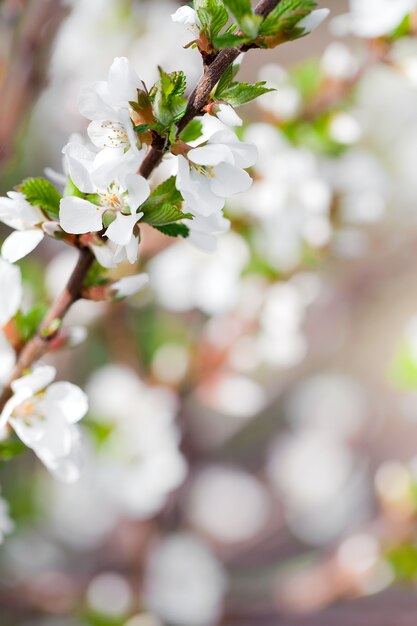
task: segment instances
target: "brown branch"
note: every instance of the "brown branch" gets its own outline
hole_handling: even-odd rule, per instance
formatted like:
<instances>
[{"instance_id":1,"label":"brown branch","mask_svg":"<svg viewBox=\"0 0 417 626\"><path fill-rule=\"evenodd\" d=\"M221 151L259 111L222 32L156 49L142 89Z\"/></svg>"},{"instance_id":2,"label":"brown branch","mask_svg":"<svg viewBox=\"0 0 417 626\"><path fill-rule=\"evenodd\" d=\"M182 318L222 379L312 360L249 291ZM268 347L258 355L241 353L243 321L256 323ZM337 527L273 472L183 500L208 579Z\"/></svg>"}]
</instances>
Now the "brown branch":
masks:
<instances>
[{"instance_id":1,"label":"brown branch","mask_svg":"<svg viewBox=\"0 0 417 626\"><path fill-rule=\"evenodd\" d=\"M185 113L178 125L178 133L180 133L193 118L200 114L203 108L208 104L212 90L226 70L231 66L244 49L243 45L230 48L226 48L220 52L210 65L206 66L204 73L191 95L190 95ZM139 172L143 177L148 177L150 173L161 161L165 151L159 146L152 146L149 150L140 168ZM259 15L266 16L278 5L281 0L260 0L255 9L255 13Z\"/></svg>"},{"instance_id":2,"label":"brown branch","mask_svg":"<svg viewBox=\"0 0 417 626\"><path fill-rule=\"evenodd\" d=\"M15 380L21 377L27 369L31 367L33 363L40 359L48 350L50 342L56 335L59 330L61 322L71 306L75 302L81 297L81 290L86 276L92 264L94 257L88 248L81 248L77 263L67 284L63 291L52 305L34 337L25 345L20 354L16 364L6 384L0 397L0 411L12 394L11 384Z\"/></svg>"},{"instance_id":3,"label":"brown branch","mask_svg":"<svg viewBox=\"0 0 417 626\"><path fill-rule=\"evenodd\" d=\"M50 342L59 330L60 325L69 308L81 297L81 291L87 274L94 260L94 256L88 248L81 248L79 258L67 285L62 293L52 305L36 334L24 347L19 356L15 367L0 397L0 411L12 394L11 383L22 375L29 368L48 351ZM207 69L189 99L185 115L179 124L179 132L197 115L209 100L211 90L227 69L231 65L241 52L241 46L222 50ZM160 144L151 147L141 166L139 173L147 179L161 161L165 150ZM281 0L261 0L255 9L256 14L267 15Z\"/></svg>"}]
</instances>

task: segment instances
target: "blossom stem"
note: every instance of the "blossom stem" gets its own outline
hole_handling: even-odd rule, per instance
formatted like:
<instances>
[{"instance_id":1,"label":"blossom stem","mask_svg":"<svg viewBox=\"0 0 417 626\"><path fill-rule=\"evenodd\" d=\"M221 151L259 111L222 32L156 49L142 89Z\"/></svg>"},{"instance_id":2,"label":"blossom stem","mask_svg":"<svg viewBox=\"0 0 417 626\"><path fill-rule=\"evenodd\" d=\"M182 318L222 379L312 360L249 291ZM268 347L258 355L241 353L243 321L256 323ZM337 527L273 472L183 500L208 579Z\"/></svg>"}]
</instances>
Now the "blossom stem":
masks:
<instances>
[{"instance_id":1,"label":"blossom stem","mask_svg":"<svg viewBox=\"0 0 417 626\"><path fill-rule=\"evenodd\" d=\"M20 353L15 366L0 396L0 411L3 409L5 404L12 394L12 390L11 386L13 381L21 377L28 368L29 368L48 351L50 343L57 334L61 325L62 321L72 304L78 300L81 296L81 291L88 272L94 260L94 256L88 248L80 248L78 260L76 265L65 288L52 305L33 338L25 345Z\"/></svg>"},{"instance_id":2,"label":"blossom stem","mask_svg":"<svg viewBox=\"0 0 417 626\"><path fill-rule=\"evenodd\" d=\"M213 88L227 69L231 66L244 49L243 45L234 47L223 49L210 64L205 67L204 73L188 100L187 108L184 115L179 122L178 127L178 134L182 131L193 118L200 114L202 110L208 103L210 99L210 94ZM161 161L164 154L164 148L158 145L153 145L149 150L139 170L140 175L148 177L153 170ZM278 5L281 0L260 0L255 9L255 13L265 17Z\"/></svg>"}]
</instances>

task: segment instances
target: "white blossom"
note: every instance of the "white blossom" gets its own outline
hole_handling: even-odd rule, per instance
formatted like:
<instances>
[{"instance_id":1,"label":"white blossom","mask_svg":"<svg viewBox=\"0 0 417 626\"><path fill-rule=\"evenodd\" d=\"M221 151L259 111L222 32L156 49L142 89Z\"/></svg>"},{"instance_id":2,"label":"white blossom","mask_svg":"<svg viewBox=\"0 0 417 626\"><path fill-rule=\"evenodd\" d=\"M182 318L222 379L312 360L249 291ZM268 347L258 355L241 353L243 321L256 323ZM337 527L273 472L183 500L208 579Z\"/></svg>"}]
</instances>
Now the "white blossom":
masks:
<instances>
[{"instance_id":1,"label":"white blossom","mask_svg":"<svg viewBox=\"0 0 417 626\"><path fill-rule=\"evenodd\" d=\"M335 34L342 35L351 33L357 36L367 38L373 38L383 36L392 32L401 22L405 16L416 8L417 4L416 0L350 0L348 13L337 17L332 20L332 27Z\"/></svg>"},{"instance_id":2,"label":"white blossom","mask_svg":"<svg viewBox=\"0 0 417 626\"><path fill-rule=\"evenodd\" d=\"M16 314L21 304L22 296L22 288L21 275L19 267L12 265L8 262L0 258L0 328L6 325L9 320Z\"/></svg>"},{"instance_id":3,"label":"white blossom","mask_svg":"<svg viewBox=\"0 0 417 626\"><path fill-rule=\"evenodd\" d=\"M44 237L44 233L39 226L45 221L45 217L39 207L30 205L23 193L13 191L9 191L7 197L0 197L0 220L15 231L8 236L4 242L2 248L2 257L12 263L22 258L34 250Z\"/></svg>"},{"instance_id":4,"label":"white blossom","mask_svg":"<svg viewBox=\"0 0 417 626\"><path fill-rule=\"evenodd\" d=\"M190 150L186 157L178 155L178 172L176 182L177 187L192 212L206 217L221 210L224 206L227 197L245 191L251 187L252 179L244 169L254 165L257 155L257 151L254 145L240 141L230 129L218 122L220 130L216 130L205 142Z\"/></svg>"},{"instance_id":5,"label":"white blossom","mask_svg":"<svg viewBox=\"0 0 417 626\"><path fill-rule=\"evenodd\" d=\"M321 8L313 11L302 19L297 23L296 27L303 29L305 35L309 34L319 26L328 16L331 11L327 8Z\"/></svg>"},{"instance_id":6,"label":"white blossom","mask_svg":"<svg viewBox=\"0 0 417 626\"><path fill-rule=\"evenodd\" d=\"M32 449L38 457L53 474L62 481L71 482L78 479L81 461L79 432L75 424L84 417L88 408L87 397L81 389L68 382L53 382L56 372L52 366L37 366L31 373L16 380L12 384L13 395L6 404L0 416L1 428L8 423L25 445Z\"/></svg>"},{"instance_id":7,"label":"white blossom","mask_svg":"<svg viewBox=\"0 0 417 626\"><path fill-rule=\"evenodd\" d=\"M104 233L107 238L114 246L101 245L99 240L92 248L99 262L106 267L111 266L112 262L118 263L127 258L132 263L136 262L138 251L138 239L134 232L135 225L142 217L144 213L136 211L149 195L150 191L148 182L142 177L132 172L130 167L119 173L118 178L105 186L97 186L94 170L95 155L82 145L68 144L65 149L71 179L80 190L86 193L95 195L95 202L74 196L68 196L62 199L60 205L60 225L66 233L80 234L100 232L104 228L103 217L107 220L108 225Z\"/></svg>"},{"instance_id":8,"label":"white blossom","mask_svg":"<svg viewBox=\"0 0 417 626\"><path fill-rule=\"evenodd\" d=\"M107 81L98 81L82 90L79 99L79 109L84 116L92 120L88 128L88 134L93 144L104 151L107 159L117 162L125 153L129 147L134 153L138 153L137 138L130 115L130 106L129 101L137 101L137 89L142 87L140 80L127 58L123 57L116 57L113 62L108 73Z\"/></svg>"}]
</instances>

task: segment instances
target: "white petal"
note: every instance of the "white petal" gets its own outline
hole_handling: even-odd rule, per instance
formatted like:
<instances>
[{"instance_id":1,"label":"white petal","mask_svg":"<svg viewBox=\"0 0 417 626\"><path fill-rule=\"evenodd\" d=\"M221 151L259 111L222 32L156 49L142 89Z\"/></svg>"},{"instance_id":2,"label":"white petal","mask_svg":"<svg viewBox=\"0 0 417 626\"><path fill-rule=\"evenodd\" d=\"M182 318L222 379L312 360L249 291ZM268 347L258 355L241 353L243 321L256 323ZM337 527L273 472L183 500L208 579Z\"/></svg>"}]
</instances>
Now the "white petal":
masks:
<instances>
[{"instance_id":1,"label":"white petal","mask_svg":"<svg viewBox=\"0 0 417 626\"><path fill-rule=\"evenodd\" d=\"M108 79L108 84L109 92L113 102L116 104L128 106L128 101L136 101L137 97L137 90L140 86L140 80L138 76L127 58L123 57L116 57L113 62L109 70Z\"/></svg>"},{"instance_id":2,"label":"white petal","mask_svg":"<svg viewBox=\"0 0 417 626\"><path fill-rule=\"evenodd\" d=\"M92 176L93 182L97 188L105 188L114 181L117 180L125 186L125 178L130 174L138 170L143 158L146 147L141 152L136 149L131 149L125 152L123 148L103 148L96 156L94 162L94 170Z\"/></svg>"},{"instance_id":3,"label":"white petal","mask_svg":"<svg viewBox=\"0 0 417 626\"><path fill-rule=\"evenodd\" d=\"M35 249L44 237L43 231L38 228L19 231L15 231L8 236L4 242L1 251L3 258L12 263L16 262L24 257Z\"/></svg>"},{"instance_id":4,"label":"white petal","mask_svg":"<svg viewBox=\"0 0 417 626\"><path fill-rule=\"evenodd\" d=\"M21 389L10 398L6 403L0 416L0 431L5 427L8 422L10 417L17 406L18 407L23 402L32 396L30 389L26 388Z\"/></svg>"},{"instance_id":5,"label":"white petal","mask_svg":"<svg viewBox=\"0 0 417 626\"><path fill-rule=\"evenodd\" d=\"M236 167L227 163L223 163L215 168L215 177L211 183L211 188L214 193L224 198L248 190L252 184L252 180L245 170Z\"/></svg>"},{"instance_id":6,"label":"white petal","mask_svg":"<svg viewBox=\"0 0 417 626\"><path fill-rule=\"evenodd\" d=\"M230 148L222 144L213 143L213 144L210 143L205 146L198 147L193 149L188 152L188 158L193 162L200 165L213 166L223 162L227 162L234 165L234 159L233 154Z\"/></svg>"},{"instance_id":7,"label":"white petal","mask_svg":"<svg viewBox=\"0 0 417 626\"><path fill-rule=\"evenodd\" d=\"M231 105L220 103L218 106L218 110L216 114L219 120L228 126L242 126L243 122L242 120Z\"/></svg>"},{"instance_id":8,"label":"white petal","mask_svg":"<svg viewBox=\"0 0 417 626\"><path fill-rule=\"evenodd\" d=\"M87 149L83 144L72 142L65 145L62 151L64 155L66 165L69 175L76 186L84 193L93 193L96 191L92 180L92 175L96 154Z\"/></svg>"},{"instance_id":9,"label":"white petal","mask_svg":"<svg viewBox=\"0 0 417 626\"><path fill-rule=\"evenodd\" d=\"M138 275L129 276L125 277L114 283L113 282L112 288L116 293L117 297L121 297L120 298L132 296L140 291L148 284L149 278L147 274L136 274Z\"/></svg>"},{"instance_id":10,"label":"white petal","mask_svg":"<svg viewBox=\"0 0 417 626\"><path fill-rule=\"evenodd\" d=\"M192 212L207 216L213 212L222 209L224 205L224 200L214 194L211 189L211 179L203 174L200 175L195 172L190 172L188 161L182 156L178 156L178 171L176 179L176 187L182 194Z\"/></svg>"},{"instance_id":11,"label":"white petal","mask_svg":"<svg viewBox=\"0 0 417 626\"><path fill-rule=\"evenodd\" d=\"M296 28L300 28L304 30L304 34L308 34L317 28L328 16L331 11L327 8L324 8L313 11L297 23Z\"/></svg>"},{"instance_id":12,"label":"white petal","mask_svg":"<svg viewBox=\"0 0 417 626\"><path fill-rule=\"evenodd\" d=\"M105 209L94 204L84 199L70 196L62 199L60 203L60 225L65 232L73 234L81 234L100 231L103 228L102 223L102 216Z\"/></svg>"},{"instance_id":13,"label":"white petal","mask_svg":"<svg viewBox=\"0 0 417 626\"><path fill-rule=\"evenodd\" d=\"M4 326L16 313L20 306L22 298L22 286L20 270L17 266L12 265L3 259L0 258L0 327Z\"/></svg>"},{"instance_id":14,"label":"white petal","mask_svg":"<svg viewBox=\"0 0 417 626\"><path fill-rule=\"evenodd\" d=\"M122 213L118 213L115 220L110 225L105 232L105 235L112 241L118 245L124 246L128 244L132 236L134 227L136 223L143 215L143 213L128 215L123 215Z\"/></svg>"},{"instance_id":15,"label":"white petal","mask_svg":"<svg viewBox=\"0 0 417 626\"><path fill-rule=\"evenodd\" d=\"M137 261L139 249L139 240L137 237L133 236L129 242L125 247L125 251L126 257L130 264L134 264Z\"/></svg>"},{"instance_id":16,"label":"white petal","mask_svg":"<svg viewBox=\"0 0 417 626\"><path fill-rule=\"evenodd\" d=\"M149 197L150 193L150 189L149 184L145 178L139 175L133 174L132 173L127 175L126 179L126 186L128 191L129 205L133 211L136 211L139 206Z\"/></svg>"},{"instance_id":17,"label":"white petal","mask_svg":"<svg viewBox=\"0 0 417 626\"><path fill-rule=\"evenodd\" d=\"M12 382L11 386L13 391L16 392L22 389L29 389L34 394L44 389L55 379L56 374L56 370L53 366L41 365L33 369L31 373Z\"/></svg>"},{"instance_id":18,"label":"white petal","mask_svg":"<svg viewBox=\"0 0 417 626\"><path fill-rule=\"evenodd\" d=\"M36 448L35 452L40 459L51 473L60 481L68 483L73 483L79 479L83 462L83 449L79 429L74 426L67 428L70 439L69 453L61 457L57 457L47 453L49 452L42 448Z\"/></svg>"},{"instance_id":19,"label":"white petal","mask_svg":"<svg viewBox=\"0 0 417 626\"><path fill-rule=\"evenodd\" d=\"M77 386L68 382L61 381L52 384L47 388L43 402L52 405L52 410L58 410L68 423L75 423L84 417L88 410L88 399L85 393Z\"/></svg>"},{"instance_id":20,"label":"white petal","mask_svg":"<svg viewBox=\"0 0 417 626\"><path fill-rule=\"evenodd\" d=\"M188 6L182 6L177 9L171 16L172 21L177 23L181 23L187 25L201 25L198 19L197 14L195 10Z\"/></svg>"},{"instance_id":21,"label":"white petal","mask_svg":"<svg viewBox=\"0 0 417 626\"><path fill-rule=\"evenodd\" d=\"M99 81L81 90L78 102L79 112L88 119L112 119L115 114L114 108L109 103L109 95L107 82Z\"/></svg>"},{"instance_id":22,"label":"white petal","mask_svg":"<svg viewBox=\"0 0 417 626\"><path fill-rule=\"evenodd\" d=\"M114 259L114 252L108 243L104 243L101 245L95 245L93 244L90 246L96 259L100 265L107 269L113 269L116 265Z\"/></svg>"}]
</instances>

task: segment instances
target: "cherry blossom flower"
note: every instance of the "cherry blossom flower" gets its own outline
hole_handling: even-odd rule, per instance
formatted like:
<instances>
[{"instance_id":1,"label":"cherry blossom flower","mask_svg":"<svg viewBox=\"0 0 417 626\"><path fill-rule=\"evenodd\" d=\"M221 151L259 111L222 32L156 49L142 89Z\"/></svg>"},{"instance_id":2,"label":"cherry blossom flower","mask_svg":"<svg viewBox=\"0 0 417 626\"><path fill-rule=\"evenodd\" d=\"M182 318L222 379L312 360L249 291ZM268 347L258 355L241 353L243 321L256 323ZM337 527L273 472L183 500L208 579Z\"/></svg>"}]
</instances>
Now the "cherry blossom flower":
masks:
<instances>
[{"instance_id":1,"label":"cherry blossom flower","mask_svg":"<svg viewBox=\"0 0 417 626\"><path fill-rule=\"evenodd\" d=\"M8 423L25 445L33 450L38 457L57 478L66 482L71 482L78 479L81 461L79 432L75 424L86 415L88 407L87 397L80 388L68 382L53 382L56 374L55 368L48 366L38 366L29 374L12 382L12 389L14 394L6 404L0 416L0 426L3 427Z\"/></svg>"},{"instance_id":2,"label":"cherry blossom flower","mask_svg":"<svg viewBox=\"0 0 417 626\"><path fill-rule=\"evenodd\" d=\"M141 81L126 57L116 57L113 62L108 73L107 81L98 81L82 90L79 99L79 110L88 119L92 120L88 128L88 134L93 144L99 148L104 150L107 158L116 161L130 148L133 152L138 153L138 139L133 127L132 121L130 117L130 106L129 101L137 101L137 89L141 87Z\"/></svg>"},{"instance_id":3,"label":"cherry blossom flower","mask_svg":"<svg viewBox=\"0 0 417 626\"><path fill-rule=\"evenodd\" d=\"M94 195L94 202L74 196L67 196L61 200L60 211L60 225L65 232L75 234L97 233L106 228L104 235L116 246L114 248L102 246L99 240L91 246L97 258L105 267L111 266L112 261L117 263L127 258L132 263L136 261L138 249L138 240L134 233L135 226L144 214L136 210L148 198L150 191L149 185L144 178L133 173L129 168L119 173L119 177L106 186L98 186L94 174L94 165L95 155L82 145L68 144L65 150L69 172L72 180L82 192Z\"/></svg>"},{"instance_id":4,"label":"cherry blossom flower","mask_svg":"<svg viewBox=\"0 0 417 626\"><path fill-rule=\"evenodd\" d=\"M241 142L231 130L218 122L220 130L216 130L206 142L188 151L187 156L178 155L178 172L176 182L178 190L180 191L190 210L199 215L206 217L221 210L224 206L227 197L245 191L251 187L252 179L244 169L254 165L257 155L256 147L252 144Z\"/></svg>"},{"instance_id":5,"label":"cherry blossom flower","mask_svg":"<svg viewBox=\"0 0 417 626\"><path fill-rule=\"evenodd\" d=\"M180 6L171 16L172 21L178 23L186 25L190 29L194 36L198 36L201 27L201 23L195 10L188 6Z\"/></svg>"},{"instance_id":6,"label":"cherry blossom flower","mask_svg":"<svg viewBox=\"0 0 417 626\"><path fill-rule=\"evenodd\" d=\"M8 236L4 242L2 248L2 257L12 263L22 258L34 250L44 237L44 233L39 226L46 220L40 208L31 205L26 199L23 193L13 191L9 191L7 197L0 197L0 220L15 231Z\"/></svg>"},{"instance_id":7,"label":"cherry blossom flower","mask_svg":"<svg viewBox=\"0 0 417 626\"><path fill-rule=\"evenodd\" d=\"M405 16L416 8L417 4L416 0L379 0L350 0L350 12L332 19L332 28L335 34L342 35L351 33L359 37L372 38L383 36L389 34L398 26Z\"/></svg>"}]
</instances>

